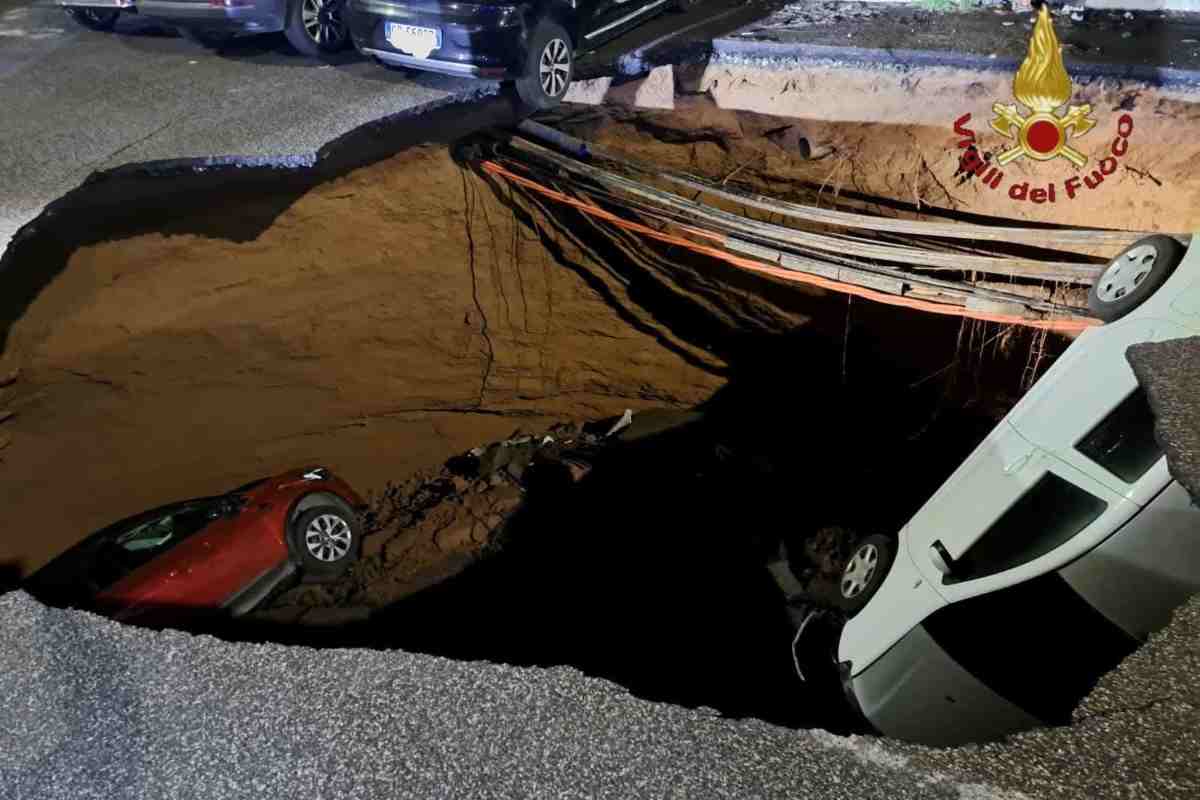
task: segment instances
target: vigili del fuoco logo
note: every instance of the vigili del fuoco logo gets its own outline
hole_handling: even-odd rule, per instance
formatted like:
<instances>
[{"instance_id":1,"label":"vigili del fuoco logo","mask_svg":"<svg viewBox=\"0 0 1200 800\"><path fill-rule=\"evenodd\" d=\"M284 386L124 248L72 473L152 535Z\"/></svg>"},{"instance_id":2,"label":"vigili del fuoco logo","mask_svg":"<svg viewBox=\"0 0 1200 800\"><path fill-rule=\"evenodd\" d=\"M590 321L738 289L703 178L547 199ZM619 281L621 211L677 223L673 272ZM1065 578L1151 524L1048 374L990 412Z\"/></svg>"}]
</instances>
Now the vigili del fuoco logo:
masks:
<instances>
[{"instance_id":1,"label":"vigili del fuoco logo","mask_svg":"<svg viewBox=\"0 0 1200 800\"><path fill-rule=\"evenodd\" d=\"M1043 4L1038 12L1027 54L1013 81L1013 96L1018 103L995 102L992 107L994 117L989 120L990 129L1005 138L1000 148L984 155L969 124L972 114L964 114L954 122L958 148L963 150L956 175L968 177L975 175L988 189L999 190L1006 186L1010 199L1035 203L1057 202L1062 198L1073 200L1088 190L1096 190L1117 170L1118 159L1126 154L1134 123L1131 114L1123 113L1116 122L1115 135L1097 162L1089 169L1089 158L1075 143L1097 127L1090 104L1068 105L1072 97L1072 83L1063 63L1060 46L1047 5ZM1081 172L1063 179L1060 190L1053 179L1043 184L1037 181L1005 181L1005 167L1021 159L1043 162L1067 161Z\"/></svg>"}]
</instances>

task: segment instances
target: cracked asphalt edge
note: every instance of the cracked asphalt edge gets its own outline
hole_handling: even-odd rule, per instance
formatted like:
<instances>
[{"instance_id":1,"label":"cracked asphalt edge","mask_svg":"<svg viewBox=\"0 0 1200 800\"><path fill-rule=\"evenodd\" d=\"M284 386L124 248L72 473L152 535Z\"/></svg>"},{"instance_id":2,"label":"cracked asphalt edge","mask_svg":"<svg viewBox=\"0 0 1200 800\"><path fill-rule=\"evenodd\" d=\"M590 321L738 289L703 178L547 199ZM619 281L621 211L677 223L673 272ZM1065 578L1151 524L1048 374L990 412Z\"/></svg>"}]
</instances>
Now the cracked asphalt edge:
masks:
<instances>
[{"instance_id":1,"label":"cracked asphalt edge","mask_svg":"<svg viewBox=\"0 0 1200 800\"><path fill-rule=\"evenodd\" d=\"M1200 336L1163 341L1137 344L1129 348L1126 356L1139 382L1144 388L1156 420L1156 435L1165 452L1171 475L1195 498L1200 497L1200 371L1180 366L1200 364Z\"/></svg>"},{"instance_id":2,"label":"cracked asphalt edge","mask_svg":"<svg viewBox=\"0 0 1200 800\"><path fill-rule=\"evenodd\" d=\"M754 720L725 719L709 708L690 709L636 699L621 687L566 667L523 668L391 651L305 648L268 644L231 644L206 636L135 629L83 612L47 608L18 590L0 596L0 625L6 632L0 668L0 797L57 798L321 796L338 798L399 797L780 797L860 800L918 798L1099 798L1128 796L1128 786L1155 798L1197 797L1197 724L1194 670L1178 676L1158 670L1158 656L1181 648L1195 660L1200 628L1200 602L1194 601L1107 685L1120 694L1126 681L1183 680L1165 688L1172 699L1145 710L1127 710L1065 728L1032 731L1001 743L937 750L866 737L840 737L821 731L793 731Z\"/></svg>"}]
</instances>

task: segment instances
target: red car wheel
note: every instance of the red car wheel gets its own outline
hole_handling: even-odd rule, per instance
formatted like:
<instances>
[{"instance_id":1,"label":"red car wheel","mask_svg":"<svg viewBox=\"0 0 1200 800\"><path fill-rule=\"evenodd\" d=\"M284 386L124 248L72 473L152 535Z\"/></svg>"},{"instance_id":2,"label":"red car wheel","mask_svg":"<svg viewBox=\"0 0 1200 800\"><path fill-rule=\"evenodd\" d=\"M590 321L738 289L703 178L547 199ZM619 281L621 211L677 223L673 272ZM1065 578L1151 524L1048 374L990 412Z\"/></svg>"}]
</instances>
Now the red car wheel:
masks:
<instances>
[{"instance_id":1,"label":"red car wheel","mask_svg":"<svg viewBox=\"0 0 1200 800\"><path fill-rule=\"evenodd\" d=\"M292 533L294 548L299 558L301 567L306 573L325 576L340 574L359 556L361 534L359 523L353 514L338 505L323 505L306 510L295 522Z\"/></svg>"}]
</instances>

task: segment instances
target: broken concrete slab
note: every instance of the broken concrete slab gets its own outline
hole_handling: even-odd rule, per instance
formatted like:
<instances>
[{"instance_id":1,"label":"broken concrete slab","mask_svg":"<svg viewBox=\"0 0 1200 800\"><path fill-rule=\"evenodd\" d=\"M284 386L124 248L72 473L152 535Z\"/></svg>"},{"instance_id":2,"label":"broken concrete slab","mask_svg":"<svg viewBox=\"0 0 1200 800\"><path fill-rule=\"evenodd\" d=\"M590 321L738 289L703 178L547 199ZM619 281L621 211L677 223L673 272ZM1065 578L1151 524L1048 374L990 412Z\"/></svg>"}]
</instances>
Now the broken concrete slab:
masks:
<instances>
[{"instance_id":1,"label":"broken concrete slab","mask_svg":"<svg viewBox=\"0 0 1200 800\"><path fill-rule=\"evenodd\" d=\"M604 77L572 83L564 98L564 102L590 105L614 104L628 107L670 109L675 108L675 79L672 65L654 67L646 76L618 83L612 77Z\"/></svg>"},{"instance_id":2,"label":"broken concrete slab","mask_svg":"<svg viewBox=\"0 0 1200 800\"><path fill-rule=\"evenodd\" d=\"M605 102L609 88L612 83L612 78L606 76L593 79L576 81L572 82L563 98L563 102L589 105L599 105Z\"/></svg>"},{"instance_id":3,"label":"broken concrete slab","mask_svg":"<svg viewBox=\"0 0 1200 800\"><path fill-rule=\"evenodd\" d=\"M1029 1L965 7L956 0L931 0L901 5L869 3L791 3L715 41L716 52L753 59L821 57L848 65L869 63L886 68L953 66L977 69L1008 69L1025 56L1034 19ZM1128 79L1140 78L1160 85L1178 80L1183 73L1200 69L1200 52L1186 45L1195 35L1196 20L1192 14L1154 10L1133 12L1081 2L1051 8L1070 74L1085 79L1101 76ZM1110 3L1138 3L1144 0L1104 0Z\"/></svg>"},{"instance_id":4,"label":"broken concrete slab","mask_svg":"<svg viewBox=\"0 0 1200 800\"><path fill-rule=\"evenodd\" d=\"M634 107L668 109L674 108L675 88L673 69L670 65L654 67L645 77L619 84L610 86L604 101Z\"/></svg>"},{"instance_id":5,"label":"broken concrete slab","mask_svg":"<svg viewBox=\"0 0 1200 800\"><path fill-rule=\"evenodd\" d=\"M1156 436L1164 448L1171 475L1189 491L1195 501L1200 501L1200 367L1200 336L1158 342L1137 344L1128 349L1127 358L1145 392L1156 418Z\"/></svg>"}]
</instances>

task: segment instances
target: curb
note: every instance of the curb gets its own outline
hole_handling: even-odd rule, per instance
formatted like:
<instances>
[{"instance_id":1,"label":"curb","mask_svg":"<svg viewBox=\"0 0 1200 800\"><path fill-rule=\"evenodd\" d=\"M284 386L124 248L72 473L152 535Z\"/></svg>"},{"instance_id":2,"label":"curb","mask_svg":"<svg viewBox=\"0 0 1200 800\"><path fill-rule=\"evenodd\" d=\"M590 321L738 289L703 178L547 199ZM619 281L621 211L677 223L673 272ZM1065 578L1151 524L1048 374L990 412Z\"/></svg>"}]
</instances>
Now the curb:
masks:
<instances>
[{"instance_id":1,"label":"curb","mask_svg":"<svg viewBox=\"0 0 1200 800\"><path fill-rule=\"evenodd\" d=\"M720 38L712 40L714 60L742 61L762 60L784 66L814 65L842 67L859 67L905 71L918 68L941 67L993 72L1014 72L1020 65L1021 59L1008 57L989 57L965 52L897 49L881 49ZM1073 80L1081 83L1097 79L1112 79L1138 81L1156 87L1181 89L1200 92L1200 71L1163 67L1085 62L1073 62L1068 65Z\"/></svg>"}]
</instances>

